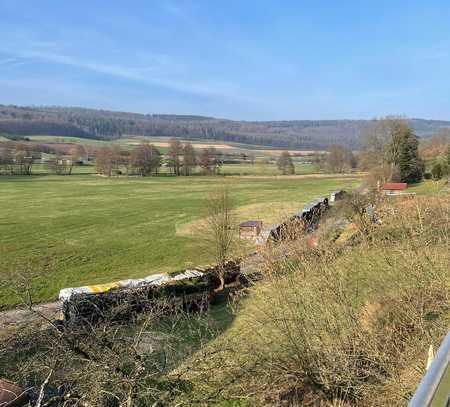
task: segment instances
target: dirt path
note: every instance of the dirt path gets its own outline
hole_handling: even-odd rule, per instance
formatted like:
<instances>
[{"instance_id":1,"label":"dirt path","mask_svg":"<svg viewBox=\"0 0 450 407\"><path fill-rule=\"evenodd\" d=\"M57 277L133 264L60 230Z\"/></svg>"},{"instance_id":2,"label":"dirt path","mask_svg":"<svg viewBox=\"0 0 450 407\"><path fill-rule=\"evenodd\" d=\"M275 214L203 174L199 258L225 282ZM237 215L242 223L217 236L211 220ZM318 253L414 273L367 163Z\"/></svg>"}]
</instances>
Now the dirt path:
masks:
<instances>
[{"instance_id":1,"label":"dirt path","mask_svg":"<svg viewBox=\"0 0 450 407\"><path fill-rule=\"evenodd\" d=\"M9 310L0 312L0 338L4 338L11 337L17 329L28 324L38 324L41 320L43 325L47 323L45 319L53 320L61 318L62 304L59 300L54 302L45 303L33 305L33 311L23 308L16 308ZM243 274L252 275L258 272L264 263L264 256L260 253L255 252L250 254L242 261L241 270Z\"/></svg>"},{"instance_id":2,"label":"dirt path","mask_svg":"<svg viewBox=\"0 0 450 407\"><path fill-rule=\"evenodd\" d=\"M28 323L33 323L37 321L41 318L39 314L51 320L59 318L62 308L62 303L58 301L54 302L46 303L34 305L33 307L34 312L28 309L18 308L0 312L0 337L12 332L21 325Z\"/></svg>"}]
</instances>

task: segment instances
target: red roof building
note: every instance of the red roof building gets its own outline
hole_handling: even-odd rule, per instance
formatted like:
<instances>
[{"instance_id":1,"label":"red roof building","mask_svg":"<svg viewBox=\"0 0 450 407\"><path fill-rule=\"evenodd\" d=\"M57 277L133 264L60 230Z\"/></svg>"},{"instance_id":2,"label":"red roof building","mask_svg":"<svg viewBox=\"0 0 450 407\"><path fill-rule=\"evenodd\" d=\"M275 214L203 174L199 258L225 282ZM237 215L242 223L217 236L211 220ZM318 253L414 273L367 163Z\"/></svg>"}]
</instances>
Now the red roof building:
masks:
<instances>
[{"instance_id":1,"label":"red roof building","mask_svg":"<svg viewBox=\"0 0 450 407\"><path fill-rule=\"evenodd\" d=\"M387 183L382 186L382 191L387 194L395 194L400 193L406 189L408 185L407 183Z\"/></svg>"}]
</instances>

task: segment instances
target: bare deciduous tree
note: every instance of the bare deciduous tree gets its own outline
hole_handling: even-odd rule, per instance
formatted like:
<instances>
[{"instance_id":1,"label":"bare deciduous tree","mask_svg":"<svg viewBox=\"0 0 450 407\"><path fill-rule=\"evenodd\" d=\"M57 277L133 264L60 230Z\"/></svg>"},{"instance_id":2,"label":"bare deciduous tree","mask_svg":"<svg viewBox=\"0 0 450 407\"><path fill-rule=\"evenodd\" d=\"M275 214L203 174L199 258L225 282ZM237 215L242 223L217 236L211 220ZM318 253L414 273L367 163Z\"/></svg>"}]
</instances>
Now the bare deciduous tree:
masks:
<instances>
[{"instance_id":1,"label":"bare deciduous tree","mask_svg":"<svg viewBox=\"0 0 450 407\"><path fill-rule=\"evenodd\" d=\"M221 185L210 193L206 201L206 211L207 217L200 231L202 240L205 244L205 248L218 266L218 277L220 281L220 286L217 291L223 290L225 283L225 265L227 261L231 260L236 250L236 223L233 214L234 203L227 185Z\"/></svg>"},{"instance_id":2,"label":"bare deciduous tree","mask_svg":"<svg viewBox=\"0 0 450 407\"><path fill-rule=\"evenodd\" d=\"M0 175L3 174L8 175L12 175L14 171L13 167L14 167L13 151L9 143L1 143L0 148Z\"/></svg>"},{"instance_id":3,"label":"bare deciduous tree","mask_svg":"<svg viewBox=\"0 0 450 407\"><path fill-rule=\"evenodd\" d=\"M104 314L104 320L100 323L91 323L87 320L72 324L52 321L35 308L30 296L23 301L31 313L35 313L36 322L23 327L11 338L4 339L0 336L0 371L2 375L25 384L33 406L110 406L123 407L161 405L171 405L176 397L186 389L185 382L167 373L181 364L183 358L192 354L196 347L180 348L180 337L188 334L202 343L213 333L206 318L201 326L196 324L196 320L168 299L161 298L159 303L129 319L116 318L126 312L123 307L113 308ZM155 323L165 318L163 335ZM168 306L173 310L169 318L165 316ZM143 295L140 300L144 303L149 300ZM28 283L24 288L29 292ZM179 370L178 375L185 373Z\"/></svg>"},{"instance_id":4,"label":"bare deciduous tree","mask_svg":"<svg viewBox=\"0 0 450 407\"><path fill-rule=\"evenodd\" d=\"M181 175L181 168L182 164L181 162L181 158L183 155L183 144L177 139L174 138L170 140L169 145L169 150L168 154L169 158L169 166L172 170L174 174L178 176Z\"/></svg>"},{"instance_id":5,"label":"bare deciduous tree","mask_svg":"<svg viewBox=\"0 0 450 407\"><path fill-rule=\"evenodd\" d=\"M138 174L142 176L145 176L153 174L157 174L160 166L161 166L161 155L158 149L154 145L146 143L142 143L142 144L134 148L130 156L130 165L133 172Z\"/></svg>"},{"instance_id":6,"label":"bare deciduous tree","mask_svg":"<svg viewBox=\"0 0 450 407\"><path fill-rule=\"evenodd\" d=\"M183 173L185 176L189 176L197 165L197 161L195 151L191 143L190 144L189 142L184 144L183 149L183 160L182 165Z\"/></svg>"},{"instance_id":7,"label":"bare deciduous tree","mask_svg":"<svg viewBox=\"0 0 450 407\"><path fill-rule=\"evenodd\" d=\"M79 145L75 145L69 149L69 155L74 165L78 163L83 161L84 157L86 156L86 152L83 146L78 144Z\"/></svg>"},{"instance_id":8,"label":"bare deciduous tree","mask_svg":"<svg viewBox=\"0 0 450 407\"><path fill-rule=\"evenodd\" d=\"M284 176L285 175L290 175L295 174L295 167L292 160L290 153L287 151L283 151L277 161L277 166Z\"/></svg>"},{"instance_id":9,"label":"bare deciduous tree","mask_svg":"<svg viewBox=\"0 0 450 407\"><path fill-rule=\"evenodd\" d=\"M18 143L15 150L14 157L14 161L19 170L20 175L31 175L32 171L33 160L32 153L26 144L22 143Z\"/></svg>"},{"instance_id":10,"label":"bare deciduous tree","mask_svg":"<svg viewBox=\"0 0 450 407\"><path fill-rule=\"evenodd\" d=\"M365 148L362 156L365 169L374 169L384 176L386 175L386 179L379 179L383 182L388 180L412 182L421 179L423 170L423 164L418 155L418 140L405 119L397 118L385 118L374 122L365 137Z\"/></svg>"},{"instance_id":11,"label":"bare deciduous tree","mask_svg":"<svg viewBox=\"0 0 450 407\"><path fill-rule=\"evenodd\" d=\"M339 145L334 145L330 147L329 152L324 158L324 166L327 171L338 173L342 173L350 170L356 167L356 159L351 150Z\"/></svg>"},{"instance_id":12,"label":"bare deciduous tree","mask_svg":"<svg viewBox=\"0 0 450 407\"><path fill-rule=\"evenodd\" d=\"M214 147L210 147L203 149L199 160L199 164L202 169L203 173L209 175L217 175L222 165L222 156L220 152Z\"/></svg>"},{"instance_id":13,"label":"bare deciduous tree","mask_svg":"<svg viewBox=\"0 0 450 407\"><path fill-rule=\"evenodd\" d=\"M113 164L113 154L112 149L108 146L104 146L97 150L96 155L96 168L98 173L108 176L112 176Z\"/></svg>"}]
</instances>

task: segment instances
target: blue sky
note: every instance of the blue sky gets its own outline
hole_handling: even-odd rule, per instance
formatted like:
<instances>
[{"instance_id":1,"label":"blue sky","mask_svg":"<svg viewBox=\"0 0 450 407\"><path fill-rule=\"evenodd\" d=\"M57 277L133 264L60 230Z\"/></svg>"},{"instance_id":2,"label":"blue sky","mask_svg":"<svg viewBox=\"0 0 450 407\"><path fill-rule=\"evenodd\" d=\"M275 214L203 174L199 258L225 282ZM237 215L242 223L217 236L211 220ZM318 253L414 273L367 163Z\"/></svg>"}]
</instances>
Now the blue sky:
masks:
<instances>
[{"instance_id":1,"label":"blue sky","mask_svg":"<svg viewBox=\"0 0 450 407\"><path fill-rule=\"evenodd\" d=\"M81 106L147 113L197 114L248 120L369 118L391 114L400 114L414 117L450 119L450 1L417 0L387 1L313 0L309 1L223 0L176 1L172 0L79 0L75 1L47 0L0 0L0 104Z\"/></svg>"}]
</instances>

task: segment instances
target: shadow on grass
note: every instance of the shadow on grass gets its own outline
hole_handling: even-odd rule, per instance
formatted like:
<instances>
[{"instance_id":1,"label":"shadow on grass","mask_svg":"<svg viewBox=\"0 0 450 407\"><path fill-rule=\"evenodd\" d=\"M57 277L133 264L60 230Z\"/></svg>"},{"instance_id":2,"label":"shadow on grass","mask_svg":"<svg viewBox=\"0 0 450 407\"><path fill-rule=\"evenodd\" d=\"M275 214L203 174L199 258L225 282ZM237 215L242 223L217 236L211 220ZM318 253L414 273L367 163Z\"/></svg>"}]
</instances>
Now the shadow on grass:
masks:
<instances>
[{"instance_id":1,"label":"shadow on grass","mask_svg":"<svg viewBox=\"0 0 450 407\"><path fill-rule=\"evenodd\" d=\"M151 328L152 331L158 332L163 335L169 333L174 339L174 344L177 349L177 357L174 361L172 369L181 364L194 353L224 333L233 323L235 316L229 303L225 296L214 300L207 311L185 313L180 316L166 316L155 323Z\"/></svg>"},{"instance_id":2,"label":"shadow on grass","mask_svg":"<svg viewBox=\"0 0 450 407\"><path fill-rule=\"evenodd\" d=\"M144 335L148 335L149 341L144 340L140 349L148 363L148 369L157 369L155 379L151 384L160 390L172 393L189 393L192 389L192 384L188 381L167 376L171 372L181 366L200 349L224 333L231 325L235 318L226 298L215 301L206 312L181 312L175 315L167 315L153 321L146 327ZM58 360L58 364L72 363L73 355L53 354L57 349L56 344L58 340L53 329L45 329L28 326L16 330L16 335L7 339L0 338L0 376L16 382L26 387L34 387L43 380L43 367ZM106 351L111 351L115 346L107 334L105 338L97 337L98 332L92 331L94 337L90 337L89 331L90 327L86 326L86 334L75 332L71 342L78 343L81 348L87 349L88 353L101 351L102 346L106 346ZM114 335L120 331L118 346L129 346L129 341L124 338L134 338L141 326L131 320L125 324L112 325L106 330ZM53 379L52 386L56 386L66 379L57 375ZM68 369L73 371L68 375L73 376L76 369L75 364ZM125 361L127 350L123 348ZM26 366L34 368L27 371ZM147 317L144 313L138 317ZM93 341L96 345L92 346Z\"/></svg>"}]
</instances>

